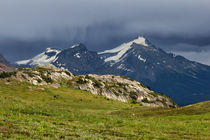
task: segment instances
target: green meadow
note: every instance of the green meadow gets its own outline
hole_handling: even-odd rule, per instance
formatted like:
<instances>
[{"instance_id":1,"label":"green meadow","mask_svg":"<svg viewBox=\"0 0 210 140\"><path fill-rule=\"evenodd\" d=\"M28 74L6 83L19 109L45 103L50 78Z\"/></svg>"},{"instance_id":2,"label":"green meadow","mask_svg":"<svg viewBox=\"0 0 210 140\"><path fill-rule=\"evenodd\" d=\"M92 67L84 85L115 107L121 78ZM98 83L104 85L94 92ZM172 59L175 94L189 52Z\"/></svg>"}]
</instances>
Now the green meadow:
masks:
<instances>
[{"instance_id":1,"label":"green meadow","mask_svg":"<svg viewBox=\"0 0 210 140\"><path fill-rule=\"evenodd\" d=\"M206 140L210 139L210 101L173 109L161 108L144 107L137 104L132 104L124 103L108 99L102 96L92 94L88 92L75 89L59 88L56 89L51 87L43 86L36 86L26 83L6 81L0 81L0 139L82 139L128 139L132 140L139 139L156 139L163 139L176 140L185 139Z\"/></svg>"}]
</instances>

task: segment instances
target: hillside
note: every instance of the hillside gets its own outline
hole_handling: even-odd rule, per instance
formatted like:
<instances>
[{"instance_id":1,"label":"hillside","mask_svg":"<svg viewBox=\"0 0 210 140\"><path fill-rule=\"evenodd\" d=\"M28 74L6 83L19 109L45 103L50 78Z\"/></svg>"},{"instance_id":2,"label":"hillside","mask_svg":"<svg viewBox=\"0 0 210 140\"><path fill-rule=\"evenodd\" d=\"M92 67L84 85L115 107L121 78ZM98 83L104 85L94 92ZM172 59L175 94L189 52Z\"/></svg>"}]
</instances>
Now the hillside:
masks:
<instances>
[{"instance_id":1,"label":"hillside","mask_svg":"<svg viewBox=\"0 0 210 140\"><path fill-rule=\"evenodd\" d=\"M3 139L169 139L173 140L182 139L210 139L210 135L209 131L210 127L210 102L206 102L179 108L167 109L169 108L162 108L144 107L137 104L130 104L108 99L102 96L94 95L88 92L80 90L63 88L64 87L56 88L50 87L46 85L40 86L33 85L26 82L19 82L7 80L0 80L0 138Z\"/></svg>"},{"instance_id":2,"label":"hillside","mask_svg":"<svg viewBox=\"0 0 210 140\"><path fill-rule=\"evenodd\" d=\"M0 73L0 78L6 80L25 82L35 85L40 86L44 85L51 86L57 88L61 87L79 89L90 92L97 95L101 95L107 98L123 102L132 103L137 103L144 106L169 107L173 108L177 107L176 103L172 101L169 97L167 97L162 94L155 93L154 91L150 90L139 82L133 80L126 77L110 75L97 75L93 74L83 75L74 75L70 72L66 70L57 68L50 64L48 65L40 65L34 68L20 68L12 72L8 72Z\"/></svg>"}]
</instances>

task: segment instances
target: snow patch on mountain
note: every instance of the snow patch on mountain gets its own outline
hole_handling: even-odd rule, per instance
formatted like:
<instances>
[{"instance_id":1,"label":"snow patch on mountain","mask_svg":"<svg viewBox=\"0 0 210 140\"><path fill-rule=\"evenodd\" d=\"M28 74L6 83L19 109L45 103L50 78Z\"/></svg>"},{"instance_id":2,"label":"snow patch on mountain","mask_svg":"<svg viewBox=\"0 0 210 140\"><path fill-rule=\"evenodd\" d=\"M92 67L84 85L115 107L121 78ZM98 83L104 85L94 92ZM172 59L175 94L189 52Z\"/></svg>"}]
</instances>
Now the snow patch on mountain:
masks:
<instances>
[{"instance_id":1,"label":"snow patch on mountain","mask_svg":"<svg viewBox=\"0 0 210 140\"><path fill-rule=\"evenodd\" d=\"M40 54L39 54L31 59L19 61L16 62L16 64L21 65L29 65L33 66L37 65L42 64L44 65L49 64L57 60L56 59L57 55L62 51L56 49L48 48L47 48L45 52L43 52Z\"/></svg>"},{"instance_id":2,"label":"snow patch on mountain","mask_svg":"<svg viewBox=\"0 0 210 140\"><path fill-rule=\"evenodd\" d=\"M72 49L80 45L81 44L77 44L72 46L69 48L73 48Z\"/></svg>"},{"instance_id":3,"label":"snow patch on mountain","mask_svg":"<svg viewBox=\"0 0 210 140\"><path fill-rule=\"evenodd\" d=\"M80 58L80 56L81 58L80 53L76 53L74 56L78 58Z\"/></svg>"},{"instance_id":4,"label":"snow patch on mountain","mask_svg":"<svg viewBox=\"0 0 210 140\"><path fill-rule=\"evenodd\" d=\"M31 59L27 60L25 60L17 61L16 64L21 65L25 65L31 62Z\"/></svg>"},{"instance_id":5,"label":"snow patch on mountain","mask_svg":"<svg viewBox=\"0 0 210 140\"><path fill-rule=\"evenodd\" d=\"M117 69L121 69L125 71L132 72L134 72L132 70L125 67L125 64L120 64L117 68Z\"/></svg>"},{"instance_id":6,"label":"snow patch on mountain","mask_svg":"<svg viewBox=\"0 0 210 140\"><path fill-rule=\"evenodd\" d=\"M138 57L139 60L144 62L145 64L146 60L147 59L142 58L140 54Z\"/></svg>"},{"instance_id":7,"label":"snow patch on mountain","mask_svg":"<svg viewBox=\"0 0 210 140\"><path fill-rule=\"evenodd\" d=\"M138 37L138 38L134 40L127 43L125 43L113 49L104 51L105 52L101 52L97 53L100 55L105 54L116 54L114 55L109 57L104 60L106 62L112 62L112 64L119 62L123 56L128 50L132 48L131 46L135 43L136 44L141 45L146 47L150 46L146 43L146 38L142 37Z\"/></svg>"}]
</instances>

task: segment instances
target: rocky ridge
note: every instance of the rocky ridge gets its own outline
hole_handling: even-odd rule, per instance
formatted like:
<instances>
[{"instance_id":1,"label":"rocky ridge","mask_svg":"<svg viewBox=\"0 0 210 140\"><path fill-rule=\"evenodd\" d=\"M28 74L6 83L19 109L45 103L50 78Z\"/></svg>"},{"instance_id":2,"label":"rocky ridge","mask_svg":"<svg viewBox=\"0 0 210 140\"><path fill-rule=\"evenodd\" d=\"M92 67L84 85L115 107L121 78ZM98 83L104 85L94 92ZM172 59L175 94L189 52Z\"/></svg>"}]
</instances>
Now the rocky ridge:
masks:
<instances>
[{"instance_id":1,"label":"rocky ridge","mask_svg":"<svg viewBox=\"0 0 210 140\"><path fill-rule=\"evenodd\" d=\"M173 102L170 98L163 95L150 90L146 87L140 83L131 79L122 76L108 75L98 75L94 74L82 75L74 75L67 70L58 68L50 64L48 65L40 65L34 68L20 68L13 72L8 72L7 76L4 76L3 78L9 78L13 80L17 80L23 82L28 82L38 86L42 86L46 85L48 86L52 86L56 88L60 87L73 88L84 90L92 93L97 95L101 95L109 99L117 100L123 102L132 103L136 103L140 104L144 106L163 107L177 107L176 103ZM2 78L2 74L1 72L0 77Z\"/></svg>"}]
</instances>

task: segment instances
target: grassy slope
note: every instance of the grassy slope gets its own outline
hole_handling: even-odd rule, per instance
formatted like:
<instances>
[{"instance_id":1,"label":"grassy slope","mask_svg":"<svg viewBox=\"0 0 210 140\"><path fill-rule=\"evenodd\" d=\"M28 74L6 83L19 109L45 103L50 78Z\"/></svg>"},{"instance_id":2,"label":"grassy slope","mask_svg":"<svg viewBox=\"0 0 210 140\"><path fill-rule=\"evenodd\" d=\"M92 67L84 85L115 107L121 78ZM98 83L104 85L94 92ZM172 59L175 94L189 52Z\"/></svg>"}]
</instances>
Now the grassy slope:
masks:
<instances>
[{"instance_id":1,"label":"grassy slope","mask_svg":"<svg viewBox=\"0 0 210 140\"><path fill-rule=\"evenodd\" d=\"M205 102L198 104L176 109L169 109L142 107L137 105L127 104L116 101L108 100L103 97L94 95L84 91L61 88L57 89L33 86L26 83L10 83L10 85L4 84L4 82L0 81L0 137L7 139L9 138L14 139L26 139L30 138L35 139L85 139L83 138L92 139L143 139L210 139L210 102Z\"/></svg>"}]
</instances>

